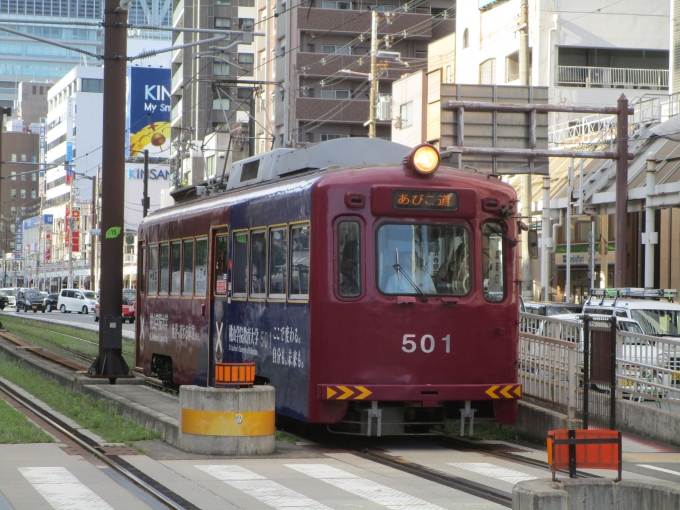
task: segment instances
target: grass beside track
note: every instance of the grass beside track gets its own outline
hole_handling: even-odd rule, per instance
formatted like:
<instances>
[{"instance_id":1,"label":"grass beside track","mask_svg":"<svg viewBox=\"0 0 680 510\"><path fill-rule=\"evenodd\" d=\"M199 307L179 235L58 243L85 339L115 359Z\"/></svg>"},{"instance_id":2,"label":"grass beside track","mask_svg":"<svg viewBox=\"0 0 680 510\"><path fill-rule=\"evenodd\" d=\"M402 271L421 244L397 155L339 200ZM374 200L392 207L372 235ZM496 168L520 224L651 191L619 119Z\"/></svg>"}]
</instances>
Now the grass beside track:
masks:
<instances>
[{"instance_id":1,"label":"grass beside track","mask_svg":"<svg viewBox=\"0 0 680 510\"><path fill-rule=\"evenodd\" d=\"M70 392L41 376L23 367L21 363L13 362L0 353L0 375L8 380L21 387L57 411L69 417L83 427L95 433L108 442L124 443L131 446L133 441L156 439L160 438L159 434L138 425L118 415L107 411L106 404L103 400L95 401L88 396Z\"/></svg>"},{"instance_id":2,"label":"grass beside track","mask_svg":"<svg viewBox=\"0 0 680 510\"><path fill-rule=\"evenodd\" d=\"M0 400L0 444L44 443L54 442L53 438L33 423L29 421L26 417L3 400Z\"/></svg>"},{"instance_id":3,"label":"grass beside track","mask_svg":"<svg viewBox=\"0 0 680 510\"><path fill-rule=\"evenodd\" d=\"M88 356L94 357L98 356L98 346L77 339L98 343L99 339L98 332L78 329L67 326L32 320L25 318L5 314L0 317L3 326L11 334L25 341L41 347L55 354L77 361L84 361L76 358L70 353L59 348L62 346ZM134 341L123 339L123 350L130 352L134 350ZM128 366L134 366L134 360L132 356L122 354Z\"/></svg>"}]
</instances>

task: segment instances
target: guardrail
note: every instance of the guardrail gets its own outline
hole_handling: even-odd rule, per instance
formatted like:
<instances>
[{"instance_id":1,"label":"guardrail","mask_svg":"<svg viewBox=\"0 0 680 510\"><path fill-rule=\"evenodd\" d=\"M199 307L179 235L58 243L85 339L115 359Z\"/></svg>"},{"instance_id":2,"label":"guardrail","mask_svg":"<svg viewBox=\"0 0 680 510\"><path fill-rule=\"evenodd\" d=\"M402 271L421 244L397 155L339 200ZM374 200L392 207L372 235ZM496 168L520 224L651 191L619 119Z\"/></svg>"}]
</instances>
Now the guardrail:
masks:
<instances>
[{"instance_id":1,"label":"guardrail","mask_svg":"<svg viewBox=\"0 0 680 510\"><path fill-rule=\"evenodd\" d=\"M561 319L557 316L548 317L520 312L519 354L518 359L518 380L523 386L523 394L537 403L561 410L570 418L576 418L578 392L584 391L579 385L583 371L583 321ZM617 389L616 398L640 402L653 400L658 407L665 408L673 412L680 412L680 338L662 337L619 331L617 335L616 360Z\"/></svg>"},{"instance_id":2,"label":"guardrail","mask_svg":"<svg viewBox=\"0 0 680 510\"><path fill-rule=\"evenodd\" d=\"M669 71L657 69L643 69L596 67L568 66L558 66L557 86L574 86L604 88L643 88L661 90L667 90L669 86Z\"/></svg>"}]
</instances>

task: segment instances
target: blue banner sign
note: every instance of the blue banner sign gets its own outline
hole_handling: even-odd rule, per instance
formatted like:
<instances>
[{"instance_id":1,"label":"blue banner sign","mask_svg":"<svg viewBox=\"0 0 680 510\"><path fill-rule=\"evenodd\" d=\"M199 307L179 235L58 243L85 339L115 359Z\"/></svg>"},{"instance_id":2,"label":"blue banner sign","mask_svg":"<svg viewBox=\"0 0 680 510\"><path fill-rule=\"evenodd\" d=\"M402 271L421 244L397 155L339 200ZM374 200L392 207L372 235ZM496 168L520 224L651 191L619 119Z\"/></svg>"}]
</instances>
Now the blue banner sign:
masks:
<instances>
[{"instance_id":1,"label":"blue banner sign","mask_svg":"<svg viewBox=\"0 0 680 510\"><path fill-rule=\"evenodd\" d=\"M132 67L130 71L129 112L129 134L130 156L137 156L145 149L149 150L153 157L159 157L159 153L168 150L170 146L170 129L171 97L169 91L171 87L171 74L170 69L158 68Z\"/></svg>"}]
</instances>

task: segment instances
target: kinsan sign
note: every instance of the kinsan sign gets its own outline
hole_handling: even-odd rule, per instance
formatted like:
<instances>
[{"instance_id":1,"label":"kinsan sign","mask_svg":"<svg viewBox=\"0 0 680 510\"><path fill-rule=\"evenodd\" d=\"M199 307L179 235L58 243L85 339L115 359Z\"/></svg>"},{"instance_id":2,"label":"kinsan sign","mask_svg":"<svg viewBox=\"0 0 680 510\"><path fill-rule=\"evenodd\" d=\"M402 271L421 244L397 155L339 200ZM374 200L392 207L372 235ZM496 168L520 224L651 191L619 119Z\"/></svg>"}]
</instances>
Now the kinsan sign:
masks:
<instances>
[{"instance_id":1,"label":"kinsan sign","mask_svg":"<svg viewBox=\"0 0 680 510\"><path fill-rule=\"evenodd\" d=\"M149 180L155 180L159 179L168 180L169 178L169 170L160 168L149 168ZM126 168L127 175L127 179L137 179L144 180L144 167L136 167L134 168Z\"/></svg>"}]
</instances>

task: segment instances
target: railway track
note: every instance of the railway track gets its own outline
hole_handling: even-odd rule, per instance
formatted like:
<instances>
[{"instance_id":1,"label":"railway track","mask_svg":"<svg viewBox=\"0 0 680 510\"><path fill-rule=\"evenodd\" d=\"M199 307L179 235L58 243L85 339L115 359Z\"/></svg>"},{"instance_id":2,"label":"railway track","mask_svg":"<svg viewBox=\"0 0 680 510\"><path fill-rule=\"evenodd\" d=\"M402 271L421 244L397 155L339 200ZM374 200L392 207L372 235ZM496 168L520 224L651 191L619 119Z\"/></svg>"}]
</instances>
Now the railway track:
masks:
<instances>
[{"instance_id":1,"label":"railway track","mask_svg":"<svg viewBox=\"0 0 680 510\"><path fill-rule=\"evenodd\" d=\"M25 409L35 422L39 423L47 432L65 442L74 443L94 458L105 463L138 489L166 507L175 510L201 510L168 488L148 477L116 455L110 455L105 452L104 448L93 440L68 425L45 409L37 405L34 401L30 401L4 383L0 381L0 396L6 400L11 400Z\"/></svg>"}]
</instances>

